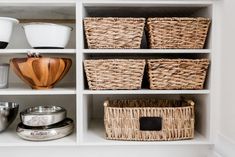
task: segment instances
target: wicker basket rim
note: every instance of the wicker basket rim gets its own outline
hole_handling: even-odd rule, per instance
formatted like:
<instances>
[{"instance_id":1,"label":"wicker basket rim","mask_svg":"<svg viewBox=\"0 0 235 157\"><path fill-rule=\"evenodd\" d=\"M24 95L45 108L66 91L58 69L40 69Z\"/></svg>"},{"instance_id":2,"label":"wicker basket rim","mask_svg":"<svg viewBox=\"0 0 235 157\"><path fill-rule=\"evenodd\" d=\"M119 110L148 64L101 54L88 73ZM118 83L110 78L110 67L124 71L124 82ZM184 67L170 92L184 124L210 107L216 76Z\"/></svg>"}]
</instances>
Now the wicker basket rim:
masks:
<instances>
[{"instance_id":1,"label":"wicker basket rim","mask_svg":"<svg viewBox=\"0 0 235 157\"><path fill-rule=\"evenodd\" d=\"M152 18L148 18L147 21L156 21L154 20L163 21L175 21L173 20L182 21L199 21L197 20L202 21L210 21L210 18L200 17L154 17Z\"/></svg>"},{"instance_id":2,"label":"wicker basket rim","mask_svg":"<svg viewBox=\"0 0 235 157\"><path fill-rule=\"evenodd\" d=\"M157 61L160 62L158 61L165 62L177 62L175 61L180 62L208 62L209 64L209 59L148 59L147 62L152 62L153 60L153 62Z\"/></svg>"},{"instance_id":3,"label":"wicker basket rim","mask_svg":"<svg viewBox=\"0 0 235 157\"><path fill-rule=\"evenodd\" d=\"M119 109L185 109L195 107L192 105L190 106L189 104L188 106L178 107L119 107L105 106L106 108Z\"/></svg>"},{"instance_id":4,"label":"wicker basket rim","mask_svg":"<svg viewBox=\"0 0 235 157\"><path fill-rule=\"evenodd\" d=\"M142 18L128 17L87 17L83 19L86 20L95 20L93 21L100 20L104 20L102 19L109 20L116 20L131 21L143 21L143 22L147 19L140 17Z\"/></svg>"},{"instance_id":5,"label":"wicker basket rim","mask_svg":"<svg viewBox=\"0 0 235 157\"><path fill-rule=\"evenodd\" d=\"M87 59L85 60L83 61L140 61L145 62L145 59Z\"/></svg>"},{"instance_id":6,"label":"wicker basket rim","mask_svg":"<svg viewBox=\"0 0 235 157\"><path fill-rule=\"evenodd\" d=\"M168 108L167 109L171 108L173 109L187 107L185 108L190 107L191 107L195 105L195 102L192 100L186 100L182 99L178 100L164 99L138 99L136 100L141 101L143 102L156 100L159 101L184 101L188 104L187 106L179 107L132 107L134 106L130 107L117 107L109 106L109 102L112 101L134 101L137 99L131 99L133 100L129 99L125 100L118 99L116 100L105 100L103 104L104 107L113 108L119 108L117 109L124 108L134 108L136 109L141 108L139 109L147 108L145 109L149 108L153 109L154 108L162 108L160 109L164 108Z\"/></svg>"}]
</instances>

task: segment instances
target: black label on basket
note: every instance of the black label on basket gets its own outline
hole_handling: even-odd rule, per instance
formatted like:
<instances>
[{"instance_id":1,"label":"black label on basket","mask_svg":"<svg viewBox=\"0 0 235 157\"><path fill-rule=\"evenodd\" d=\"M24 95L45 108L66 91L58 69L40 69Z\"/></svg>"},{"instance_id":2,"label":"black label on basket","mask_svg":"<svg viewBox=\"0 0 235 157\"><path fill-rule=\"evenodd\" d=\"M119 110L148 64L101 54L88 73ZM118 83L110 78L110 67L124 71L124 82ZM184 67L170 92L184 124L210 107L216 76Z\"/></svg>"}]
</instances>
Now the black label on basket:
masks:
<instances>
[{"instance_id":1,"label":"black label on basket","mask_svg":"<svg viewBox=\"0 0 235 157\"><path fill-rule=\"evenodd\" d=\"M140 123L140 130L145 131L158 131L162 130L162 118L160 117L140 117L139 121Z\"/></svg>"}]
</instances>

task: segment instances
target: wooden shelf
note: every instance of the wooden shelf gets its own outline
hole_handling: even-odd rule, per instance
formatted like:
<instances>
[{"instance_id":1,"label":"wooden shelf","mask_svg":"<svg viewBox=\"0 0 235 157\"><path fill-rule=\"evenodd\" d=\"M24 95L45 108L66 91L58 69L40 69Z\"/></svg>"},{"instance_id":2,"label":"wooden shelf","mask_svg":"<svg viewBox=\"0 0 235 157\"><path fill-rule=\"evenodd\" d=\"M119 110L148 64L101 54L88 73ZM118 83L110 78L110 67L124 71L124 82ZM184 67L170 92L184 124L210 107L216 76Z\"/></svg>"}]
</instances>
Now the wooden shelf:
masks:
<instances>
[{"instance_id":1,"label":"wooden shelf","mask_svg":"<svg viewBox=\"0 0 235 157\"><path fill-rule=\"evenodd\" d=\"M19 19L61 19L66 20L71 19L75 19L75 9L76 3L71 0L60 0L59 2L55 1L54 2L46 0L37 0L33 1L23 0L20 1L16 0L11 0L13 1L8 1L2 2L0 8L0 12L1 16L13 17Z\"/></svg>"},{"instance_id":2,"label":"wooden shelf","mask_svg":"<svg viewBox=\"0 0 235 157\"><path fill-rule=\"evenodd\" d=\"M119 145L123 146L124 145L212 145L212 143L204 137L198 133L195 134L195 138L191 140L170 141L149 142L139 141L126 141L110 140L106 140L105 138L105 134L104 125L101 119L99 120L95 119L97 120L92 120L87 131L84 136L84 139L83 144L86 145Z\"/></svg>"},{"instance_id":3,"label":"wooden shelf","mask_svg":"<svg viewBox=\"0 0 235 157\"><path fill-rule=\"evenodd\" d=\"M5 147L14 146L74 146L77 144L76 139L76 135L75 131L70 135L66 137L57 140L49 141L45 141L39 142L27 141L20 138L17 134L15 130L16 130L17 123L15 123L11 125L10 128L9 128L0 134L0 147L2 147L7 146Z\"/></svg>"},{"instance_id":4,"label":"wooden shelf","mask_svg":"<svg viewBox=\"0 0 235 157\"><path fill-rule=\"evenodd\" d=\"M47 54L74 54L76 53L76 49L0 49L0 53L2 56L2 54L6 55L10 54L8 55L17 54L27 54L29 52L35 52L45 54L49 53Z\"/></svg>"},{"instance_id":5,"label":"wooden shelf","mask_svg":"<svg viewBox=\"0 0 235 157\"><path fill-rule=\"evenodd\" d=\"M204 90L153 90L147 89L143 89L141 90L85 90L84 89L83 94L209 94L210 92L210 91L206 89Z\"/></svg>"},{"instance_id":6,"label":"wooden shelf","mask_svg":"<svg viewBox=\"0 0 235 157\"><path fill-rule=\"evenodd\" d=\"M139 6L143 7L156 6L164 7L165 6L169 7L170 5L171 7L173 6L177 7L182 6L201 7L206 6L211 4L213 3L209 0L203 1L202 0L198 1L167 1L163 0L157 1L152 0L146 1L136 0L134 1L130 0L124 1L126 0L117 0L119 1L111 0L102 0L98 1L94 0L83 0L83 5L86 7L108 7L106 6L111 7L121 6L119 7L126 6Z\"/></svg>"},{"instance_id":7,"label":"wooden shelf","mask_svg":"<svg viewBox=\"0 0 235 157\"><path fill-rule=\"evenodd\" d=\"M32 89L28 86L24 84L18 83L20 84L16 83L18 84L10 84L9 88L4 89L0 89L0 95L71 95L76 94L76 90L75 85L69 84L65 84L59 85L54 88L46 90L36 90Z\"/></svg>"},{"instance_id":8,"label":"wooden shelf","mask_svg":"<svg viewBox=\"0 0 235 157\"><path fill-rule=\"evenodd\" d=\"M195 54L196 53L203 54L207 54L211 53L211 50L209 49L83 49L83 53L85 54L94 53L108 53L106 54L115 53L142 53L162 53L160 54L169 53L174 53L178 54L185 53L191 53Z\"/></svg>"}]
</instances>

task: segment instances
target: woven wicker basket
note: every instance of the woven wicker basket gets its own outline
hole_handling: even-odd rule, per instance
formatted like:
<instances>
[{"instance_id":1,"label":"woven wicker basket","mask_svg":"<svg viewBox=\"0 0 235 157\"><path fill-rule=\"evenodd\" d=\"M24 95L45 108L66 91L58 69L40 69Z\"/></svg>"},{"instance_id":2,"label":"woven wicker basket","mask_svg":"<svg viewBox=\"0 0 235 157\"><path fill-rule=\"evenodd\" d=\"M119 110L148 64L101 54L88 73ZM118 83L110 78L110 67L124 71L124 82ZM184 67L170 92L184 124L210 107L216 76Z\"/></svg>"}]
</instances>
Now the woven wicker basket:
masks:
<instances>
[{"instance_id":1,"label":"woven wicker basket","mask_svg":"<svg viewBox=\"0 0 235 157\"><path fill-rule=\"evenodd\" d=\"M88 48L93 49L122 48L126 49L131 48L140 48L142 38L144 29L145 22L145 18L115 18L111 17L107 18L103 18L99 17L101 18L86 18L84 19L84 23L86 38L87 38Z\"/></svg>"},{"instance_id":2,"label":"woven wicker basket","mask_svg":"<svg viewBox=\"0 0 235 157\"><path fill-rule=\"evenodd\" d=\"M104 122L106 133L106 139L125 140L130 140L153 141L161 141L178 140L189 139L194 138L194 102L190 100L187 101L183 100L167 100L145 99L144 100L140 99L141 100L120 100L104 101Z\"/></svg>"},{"instance_id":3,"label":"woven wicker basket","mask_svg":"<svg viewBox=\"0 0 235 157\"><path fill-rule=\"evenodd\" d=\"M84 63L86 75L88 81L89 89L95 90L110 89L140 89L141 87L144 72L145 66L145 60L141 59L107 59L101 60L103 59L99 59L97 60L85 60Z\"/></svg>"},{"instance_id":4,"label":"woven wicker basket","mask_svg":"<svg viewBox=\"0 0 235 157\"><path fill-rule=\"evenodd\" d=\"M148 37L149 47L152 48L164 48L179 49L177 48L186 49L202 49L204 46L208 31L209 26L211 21L207 18L148 18L147 23Z\"/></svg>"},{"instance_id":5,"label":"woven wicker basket","mask_svg":"<svg viewBox=\"0 0 235 157\"><path fill-rule=\"evenodd\" d=\"M150 84L150 89L201 89L203 88L209 64L209 60L207 59L152 59L147 61L147 62L148 75Z\"/></svg>"}]
</instances>

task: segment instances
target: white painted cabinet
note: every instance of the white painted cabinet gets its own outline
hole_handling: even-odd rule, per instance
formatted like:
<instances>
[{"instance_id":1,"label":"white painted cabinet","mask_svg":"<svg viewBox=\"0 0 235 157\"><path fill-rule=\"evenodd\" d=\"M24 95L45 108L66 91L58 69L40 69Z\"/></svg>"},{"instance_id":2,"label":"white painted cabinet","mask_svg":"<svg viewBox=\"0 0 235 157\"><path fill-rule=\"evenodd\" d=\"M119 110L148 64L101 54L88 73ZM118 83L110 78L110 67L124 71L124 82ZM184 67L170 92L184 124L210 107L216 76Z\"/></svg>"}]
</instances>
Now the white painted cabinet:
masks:
<instances>
[{"instance_id":1,"label":"white painted cabinet","mask_svg":"<svg viewBox=\"0 0 235 157\"><path fill-rule=\"evenodd\" d=\"M67 76L52 90L32 90L24 84L16 76L11 70L10 75L10 87L7 89L0 89L0 101L17 101L20 105L20 111L29 106L42 105L59 105L65 107L68 111L68 116L75 120L76 128L73 134L65 138L53 141L43 142L35 142L25 141L21 139L16 135L15 130L16 126L19 121L19 116L8 130L0 134L0 152L1 156L32 156L33 153L35 157L51 155L61 157L66 155L75 156L144 156L161 156L166 157L170 156L179 157L212 157L221 154L221 156L235 156L234 152L235 148L234 144L235 140L235 123L232 121L235 114L233 90L235 77L233 73L234 59L233 44L235 33L235 23L233 19L235 2L231 0L211 1L199 0L195 1L187 0L174 0L170 1L162 0L143 1L137 0L124 1L114 0L99 0L95 1L84 0L80 1L52 0L43 1L31 0L25 1L16 0L12 1L0 1L0 16L7 16L20 19L21 25L17 26L13 33L12 39L7 49L0 50L0 62L8 62L9 59L15 57L25 57L28 51L40 52L43 56L59 56L68 57L73 60L73 65ZM209 17L212 21L210 30L205 49L193 50L188 49L180 50L171 49L167 50L155 49L146 49L146 41L143 41L143 48L134 50L124 49L126 50L109 49L103 50L91 49L87 49L82 22L84 17L94 17L96 16L148 17L159 16L187 16L191 17L200 16ZM103 123L103 101L107 98L134 98L139 97L178 98L181 96L192 97L196 100L196 131L195 138L191 140L160 142L135 142L106 140ZM144 58L148 57L203 58L209 58L211 63L205 87L203 90L151 90L147 89L135 90L112 90L92 91L88 89L83 67L83 59L100 58L133 57ZM65 49L61 50L48 49L38 50L31 49L27 42L21 24L33 21L39 21L60 23L74 27L69 44Z\"/></svg>"}]
</instances>

